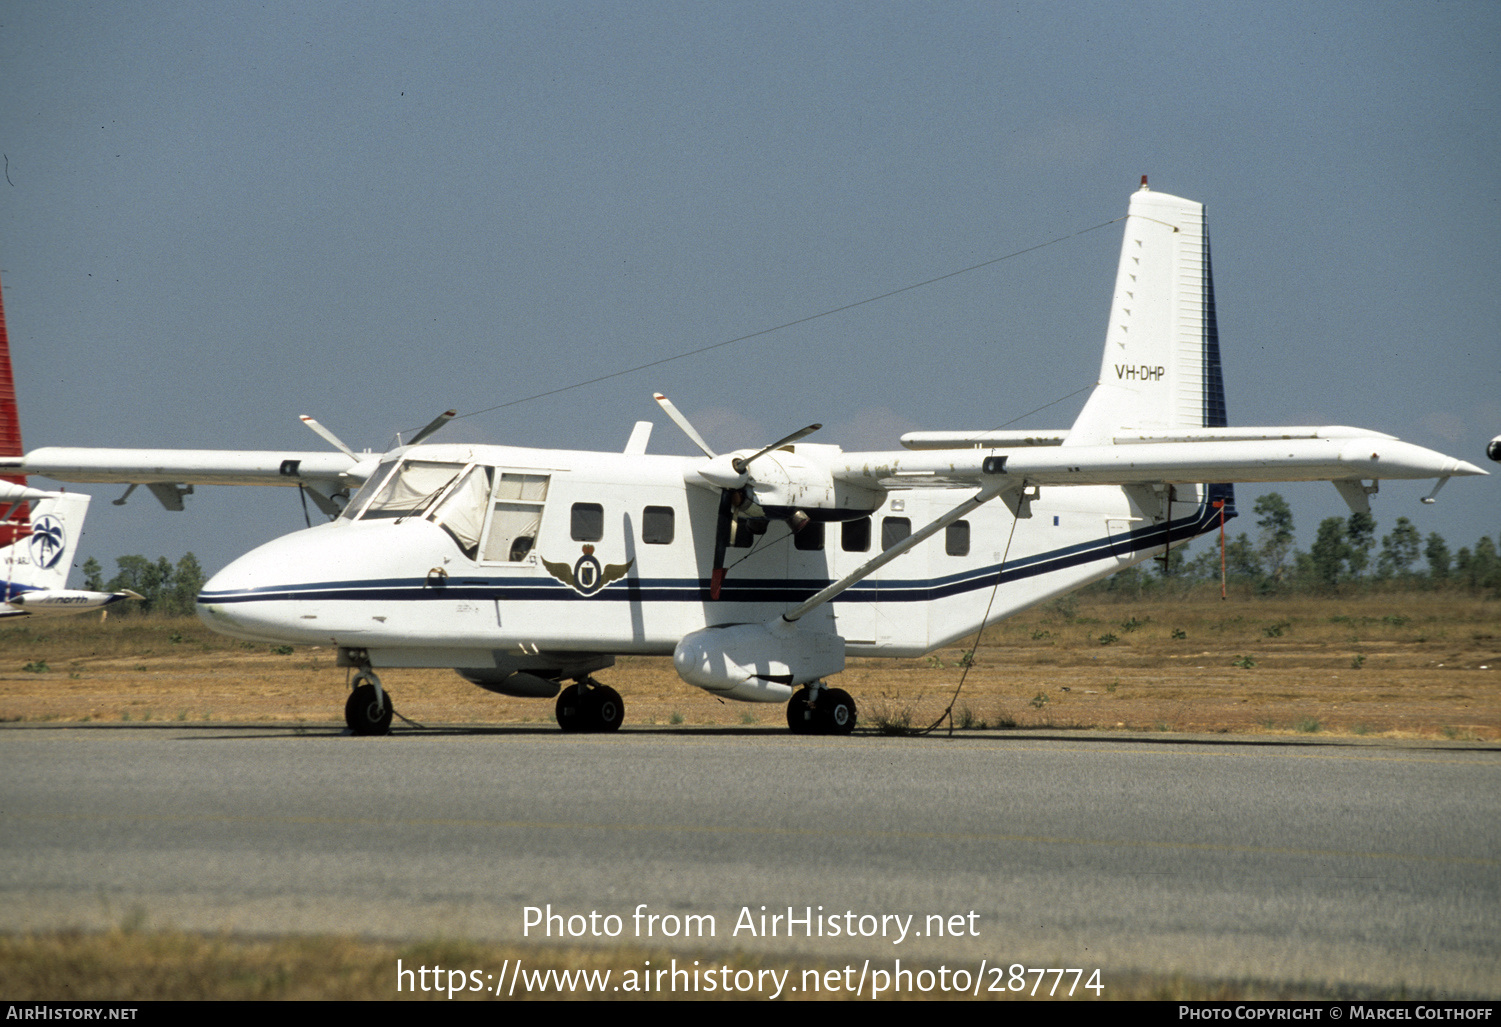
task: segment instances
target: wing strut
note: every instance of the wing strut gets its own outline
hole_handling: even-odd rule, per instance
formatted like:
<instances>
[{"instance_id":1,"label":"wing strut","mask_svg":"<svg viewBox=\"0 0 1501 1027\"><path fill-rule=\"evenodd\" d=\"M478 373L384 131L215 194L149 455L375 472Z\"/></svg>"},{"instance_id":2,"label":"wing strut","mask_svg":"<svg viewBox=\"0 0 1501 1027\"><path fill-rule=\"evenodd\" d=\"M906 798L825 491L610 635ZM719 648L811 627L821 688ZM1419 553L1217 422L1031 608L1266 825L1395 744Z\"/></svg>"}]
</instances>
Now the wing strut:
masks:
<instances>
[{"instance_id":1,"label":"wing strut","mask_svg":"<svg viewBox=\"0 0 1501 1027\"><path fill-rule=\"evenodd\" d=\"M781 619L789 623L794 622L868 576L881 567L907 552L937 532L993 499L1008 489L1025 489L1026 482L1008 482L987 485L973 496L895 545L885 550L844 577L823 589L797 606L783 614Z\"/></svg>"}]
</instances>

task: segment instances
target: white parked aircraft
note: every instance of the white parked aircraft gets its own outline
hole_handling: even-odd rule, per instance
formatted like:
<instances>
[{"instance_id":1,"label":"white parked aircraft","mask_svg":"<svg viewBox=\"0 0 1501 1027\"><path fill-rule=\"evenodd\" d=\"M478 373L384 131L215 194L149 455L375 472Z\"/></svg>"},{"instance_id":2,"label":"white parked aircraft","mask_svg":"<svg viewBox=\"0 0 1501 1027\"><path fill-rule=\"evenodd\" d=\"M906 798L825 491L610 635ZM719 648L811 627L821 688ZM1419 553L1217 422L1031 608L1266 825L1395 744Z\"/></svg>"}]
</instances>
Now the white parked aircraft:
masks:
<instances>
[{"instance_id":1,"label":"white parked aircraft","mask_svg":"<svg viewBox=\"0 0 1501 1027\"><path fill-rule=\"evenodd\" d=\"M43 617L94 611L126 599L141 599L137 593L127 590L117 593L66 589L66 583L91 497L87 495L41 491L0 480L0 542L0 574L5 575L0 598L0 619L15 617Z\"/></svg>"},{"instance_id":2,"label":"white parked aircraft","mask_svg":"<svg viewBox=\"0 0 1501 1027\"><path fill-rule=\"evenodd\" d=\"M962 431L909 433L901 451L845 453L836 446L802 442L816 424L765 448L716 455L665 396L658 403L703 452L703 457L647 455L650 422L638 422L622 454L425 443L453 412L437 419L407 445L377 457L357 455L307 417L341 453L305 453L42 449L27 454L18 469L70 481L142 483L174 509L194 483L301 485L334 520L272 541L231 563L208 582L198 598L200 616L214 629L247 639L337 646L341 665L357 669L345 715L354 733L385 733L392 715L377 669L452 666L468 681L501 694L557 699L557 719L565 730L609 730L622 722L621 696L591 678L621 654L670 654L682 679L727 699L786 703L793 731L848 732L857 718L852 697L823 683L853 656L911 657L951 643L997 620L1147 559L1217 526L1234 511L1232 482L1332 480L1355 509L1364 509L1380 478L1439 478L1486 473L1475 466L1377 432L1349 427L1229 427L1225 406L1206 225L1201 204L1148 190L1145 181L1130 203L1099 381L1075 423L1066 432Z\"/></svg>"}]
</instances>

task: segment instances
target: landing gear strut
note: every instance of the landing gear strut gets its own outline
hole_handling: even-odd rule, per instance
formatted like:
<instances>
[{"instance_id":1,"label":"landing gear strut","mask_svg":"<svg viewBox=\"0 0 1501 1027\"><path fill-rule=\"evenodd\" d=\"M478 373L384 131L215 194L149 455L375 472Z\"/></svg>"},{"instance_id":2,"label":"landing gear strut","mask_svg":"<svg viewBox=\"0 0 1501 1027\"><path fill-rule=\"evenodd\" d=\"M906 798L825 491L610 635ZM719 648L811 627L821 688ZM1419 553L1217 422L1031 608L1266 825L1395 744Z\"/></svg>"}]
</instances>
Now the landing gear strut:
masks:
<instances>
[{"instance_id":1,"label":"landing gear strut","mask_svg":"<svg viewBox=\"0 0 1501 1027\"><path fill-rule=\"evenodd\" d=\"M788 726L792 732L802 734L851 734L857 722L857 707L851 696L842 689L832 689L820 682L813 682L811 686L802 688L792 696L787 708Z\"/></svg>"},{"instance_id":2,"label":"landing gear strut","mask_svg":"<svg viewBox=\"0 0 1501 1027\"><path fill-rule=\"evenodd\" d=\"M624 703L618 692L612 688L602 685L587 676L564 688L557 698L556 719L561 729L566 732L608 732L618 730L623 720Z\"/></svg>"},{"instance_id":3,"label":"landing gear strut","mask_svg":"<svg viewBox=\"0 0 1501 1027\"><path fill-rule=\"evenodd\" d=\"M362 669L355 676L352 683L354 687L346 703L345 714L347 726L354 735L388 735L393 715L393 707L378 678L371 669Z\"/></svg>"}]
</instances>

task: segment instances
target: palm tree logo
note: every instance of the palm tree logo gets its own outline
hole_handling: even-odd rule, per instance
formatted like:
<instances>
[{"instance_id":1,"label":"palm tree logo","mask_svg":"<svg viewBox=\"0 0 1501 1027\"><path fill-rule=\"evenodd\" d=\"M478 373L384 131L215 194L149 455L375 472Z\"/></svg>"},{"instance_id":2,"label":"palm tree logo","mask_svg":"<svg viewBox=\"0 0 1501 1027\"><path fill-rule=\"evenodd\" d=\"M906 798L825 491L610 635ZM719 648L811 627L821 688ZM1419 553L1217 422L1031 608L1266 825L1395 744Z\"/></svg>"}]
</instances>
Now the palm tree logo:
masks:
<instances>
[{"instance_id":1,"label":"palm tree logo","mask_svg":"<svg viewBox=\"0 0 1501 1027\"><path fill-rule=\"evenodd\" d=\"M63 523L51 515L46 515L33 522L30 543L31 554L34 564L41 569L50 569L60 558L64 550L65 536Z\"/></svg>"}]
</instances>

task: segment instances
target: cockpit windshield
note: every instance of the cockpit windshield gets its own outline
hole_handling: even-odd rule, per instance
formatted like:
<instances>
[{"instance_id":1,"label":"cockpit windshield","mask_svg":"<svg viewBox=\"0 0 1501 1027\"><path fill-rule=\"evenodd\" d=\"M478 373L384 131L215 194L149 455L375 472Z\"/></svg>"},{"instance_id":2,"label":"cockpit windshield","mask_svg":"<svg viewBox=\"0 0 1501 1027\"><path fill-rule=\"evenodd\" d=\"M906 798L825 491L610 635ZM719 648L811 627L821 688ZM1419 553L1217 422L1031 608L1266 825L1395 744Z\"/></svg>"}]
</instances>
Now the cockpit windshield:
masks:
<instances>
[{"instance_id":1,"label":"cockpit windshield","mask_svg":"<svg viewBox=\"0 0 1501 1027\"><path fill-rule=\"evenodd\" d=\"M463 469L463 465L413 460L401 461L395 473L389 475L378 485L372 498L361 509L360 502L372 483L377 482L388 465L382 465L349 507L354 513L350 516L365 519L398 518L420 513L435 496L458 477Z\"/></svg>"},{"instance_id":2,"label":"cockpit windshield","mask_svg":"<svg viewBox=\"0 0 1501 1027\"><path fill-rule=\"evenodd\" d=\"M346 505L341 515L342 519L355 520L381 488L396 466L396 461L389 461L380 464L375 471L367 479Z\"/></svg>"}]
</instances>

